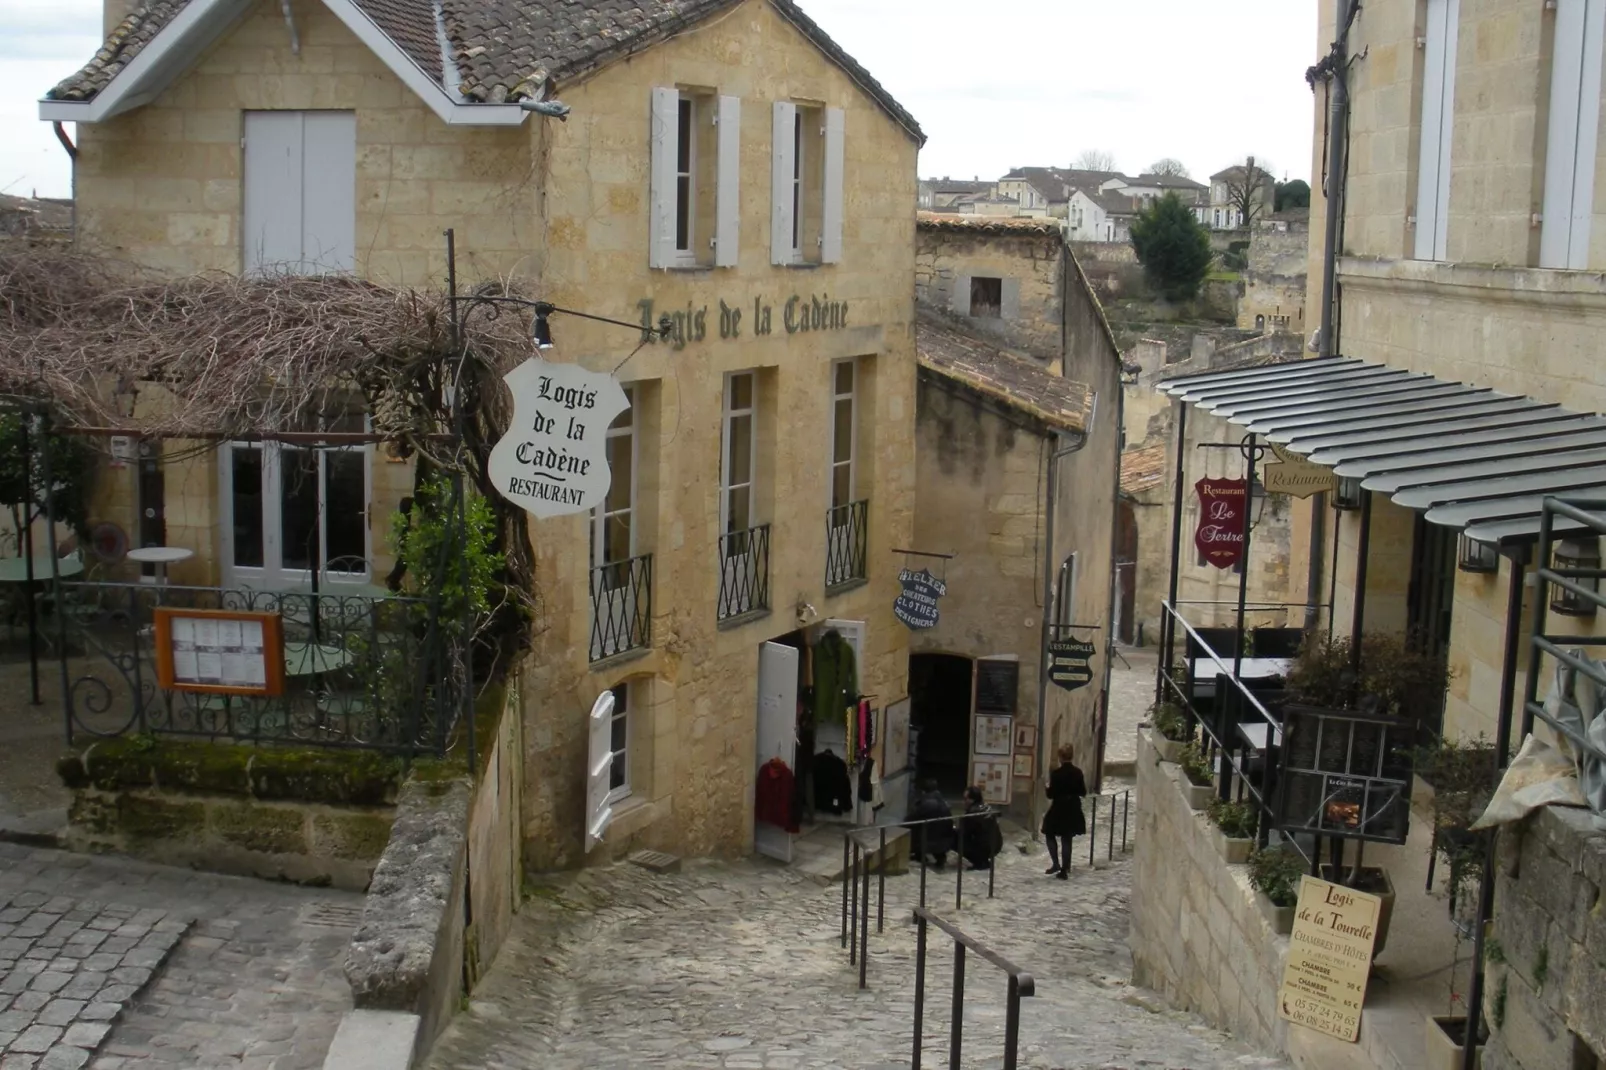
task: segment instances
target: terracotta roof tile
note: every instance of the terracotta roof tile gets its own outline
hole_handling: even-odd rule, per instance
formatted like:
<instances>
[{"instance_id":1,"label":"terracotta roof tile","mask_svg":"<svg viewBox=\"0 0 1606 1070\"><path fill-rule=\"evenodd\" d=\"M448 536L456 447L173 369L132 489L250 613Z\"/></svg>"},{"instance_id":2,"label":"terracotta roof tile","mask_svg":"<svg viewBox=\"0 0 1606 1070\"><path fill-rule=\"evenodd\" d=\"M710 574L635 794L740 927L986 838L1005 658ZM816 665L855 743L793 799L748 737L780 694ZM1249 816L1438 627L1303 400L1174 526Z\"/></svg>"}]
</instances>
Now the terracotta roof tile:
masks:
<instances>
[{"instance_id":1,"label":"terracotta roof tile","mask_svg":"<svg viewBox=\"0 0 1606 1070\"><path fill-rule=\"evenodd\" d=\"M1053 235L1058 236L1061 232L1061 225L1057 220L1038 217L1022 217L988 216L921 211L917 215L917 228L932 231L984 232L1001 234L1012 233Z\"/></svg>"},{"instance_id":2,"label":"terracotta roof tile","mask_svg":"<svg viewBox=\"0 0 1606 1070\"><path fill-rule=\"evenodd\" d=\"M443 29L455 62L458 86L466 101L498 103L536 97L549 87L567 84L674 35L745 0L440 0L441 24L437 24L433 0L353 0L371 19L437 82L443 78L439 33ZM48 93L52 99L78 101L91 99L193 0L146 0L112 32L94 59ZM917 121L869 74L791 0L767 0L776 11L823 52L918 141L925 142Z\"/></svg>"},{"instance_id":3,"label":"terracotta roof tile","mask_svg":"<svg viewBox=\"0 0 1606 1070\"><path fill-rule=\"evenodd\" d=\"M1164 480L1167 460L1167 450L1164 444L1125 451L1121 458L1120 490L1127 493L1137 493L1161 484Z\"/></svg>"},{"instance_id":4,"label":"terracotta roof tile","mask_svg":"<svg viewBox=\"0 0 1606 1070\"><path fill-rule=\"evenodd\" d=\"M1017 355L993 342L965 331L954 322L933 312L921 311L916 324L917 357L920 367L977 391L1059 429L1079 432L1084 428L1089 397L1088 388L1080 382L1049 373L1040 363Z\"/></svg>"}]
</instances>

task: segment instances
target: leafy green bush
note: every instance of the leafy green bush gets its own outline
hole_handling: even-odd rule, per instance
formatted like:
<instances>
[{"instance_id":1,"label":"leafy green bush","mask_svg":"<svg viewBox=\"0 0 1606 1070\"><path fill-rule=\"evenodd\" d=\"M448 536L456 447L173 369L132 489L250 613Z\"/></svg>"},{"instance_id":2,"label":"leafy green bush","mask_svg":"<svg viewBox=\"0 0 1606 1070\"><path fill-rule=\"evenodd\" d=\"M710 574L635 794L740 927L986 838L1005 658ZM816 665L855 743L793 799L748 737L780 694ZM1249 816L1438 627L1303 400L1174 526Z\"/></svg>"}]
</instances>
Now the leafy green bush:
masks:
<instances>
[{"instance_id":1,"label":"leafy green bush","mask_svg":"<svg viewBox=\"0 0 1606 1070\"><path fill-rule=\"evenodd\" d=\"M1208 818L1230 839L1249 839L1254 837L1257 826L1257 813L1255 807L1247 802L1234 802L1217 799L1212 801L1207 809Z\"/></svg>"},{"instance_id":2,"label":"leafy green bush","mask_svg":"<svg viewBox=\"0 0 1606 1070\"><path fill-rule=\"evenodd\" d=\"M1362 636L1358 674L1351 670L1352 650L1351 638L1344 636L1304 642L1287 679L1287 689L1296 702L1313 706L1374 712L1385 716L1404 717L1413 711L1437 709L1452 676L1444 659L1412 648L1403 635L1370 633Z\"/></svg>"},{"instance_id":3,"label":"leafy green bush","mask_svg":"<svg viewBox=\"0 0 1606 1070\"><path fill-rule=\"evenodd\" d=\"M1145 208L1130 227L1131 239L1137 259L1143 266L1146 279L1168 301L1186 301L1195 297L1209 269L1213 255L1209 234L1196 219L1191 208L1183 204L1175 193L1169 193Z\"/></svg>"},{"instance_id":4,"label":"leafy green bush","mask_svg":"<svg viewBox=\"0 0 1606 1070\"><path fill-rule=\"evenodd\" d=\"M1169 701L1161 701L1151 707L1149 713L1153 726L1165 739L1175 742L1186 742L1192 737L1192 729L1181 707Z\"/></svg>"},{"instance_id":5,"label":"leafy green bush","mask_svg":"<svg viewBox=\"0 0 1606 1070\"><path fill-rule=\"evenodd\" d=\"M1251 852L1248 861L1248 873L1251 886L1279 907L1293 906L1297 902L1300 879L1305 871L1305 864L1299 857L1280 848L1268 848Z\"/></svg>"},{"instance_id":6,"label":"leafy green bush","mask_svg":"<svg viewBox=\"0 0 1606 1070\"><path fill-rule=\"evenodd\" d=\"M1201 745L1196 741L1188 743L1180 752L1178 761L1183 773L1192 784L1199 786L1207 786L1213 782L1213 769Z\"/></svg>"}]
</instances>

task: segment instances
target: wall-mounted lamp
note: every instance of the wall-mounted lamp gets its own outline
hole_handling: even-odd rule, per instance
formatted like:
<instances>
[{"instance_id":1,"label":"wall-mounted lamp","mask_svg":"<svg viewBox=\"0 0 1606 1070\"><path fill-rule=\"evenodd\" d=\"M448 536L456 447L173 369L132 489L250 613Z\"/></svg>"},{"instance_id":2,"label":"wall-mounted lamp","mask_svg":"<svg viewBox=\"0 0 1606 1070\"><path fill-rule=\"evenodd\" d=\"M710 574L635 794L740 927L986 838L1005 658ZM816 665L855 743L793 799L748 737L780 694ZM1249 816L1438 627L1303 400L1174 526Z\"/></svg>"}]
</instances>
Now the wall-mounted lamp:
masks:
<instances>
[{"instance_id":1,"label":"wall-mounted lamp","mask_svg":"<svg viewBox=\"0 0 1606 1070\"><path fill-rule=\"evenodd\" d=\"M1355 510L1361 508L1363 491L1361 477L1338 477L1332 500L1333 508L1340 510Z\"/></svg>"},{"instance_id":2,"label":"wall-mounted lamp","mask_svg":"<svg viewBox=\"0 0 1606 1070\"><path fill-rule=\"evenodd\" d=\"M1458 549L1458 566L1461 571L1472 573L1497 573L1499 566L1499 557L1498 548L1495 544L1473 539L1462 533L1459 538Z\"/></svg>"},{"instance_id":3,"label":"wall-mounted lamp","mask_svg":"<svg viewBox=\"0 0 1606 1070\"><path fill-rule=\"evenodd\" d=\"M1599 571L1601 563L1598 539L1566 539L1557 543L1553 551L1553 568L1560 573L1577 570ZM1554 586L1550 604L1552 610L1569 616L1590 617L1596 615L1596 605L1593 599L1559 586ZM1589 591L1599 591L1598 576L1566 576L1571 582Z\"/></svg>"},{"instance_id":4,"label":"wall-mounted lamp","mask_svg":"<svg viewBox=\"0 0 1606 1070\"><path fill-rule=\"evenodd\" d=\"M544 350L554 348L549 319L550 314L554 309L550 304L538 303L535 308L532 330L532 336L537 349Z\"/></svg>"}]
</instances>

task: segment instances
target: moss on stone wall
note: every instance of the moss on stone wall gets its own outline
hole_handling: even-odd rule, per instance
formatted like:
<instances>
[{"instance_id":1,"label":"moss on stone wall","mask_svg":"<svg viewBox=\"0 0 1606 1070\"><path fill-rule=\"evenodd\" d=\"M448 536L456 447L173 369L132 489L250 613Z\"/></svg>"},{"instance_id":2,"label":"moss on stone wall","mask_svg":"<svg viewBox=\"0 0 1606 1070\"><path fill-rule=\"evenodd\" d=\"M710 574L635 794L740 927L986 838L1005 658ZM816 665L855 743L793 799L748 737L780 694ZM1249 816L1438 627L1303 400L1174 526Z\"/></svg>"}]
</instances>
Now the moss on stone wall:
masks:
<instances>
[{"instance_id":1,"label":"moss on stone wall","mask_svg":"<svg viewBox=\"0 0 1606 1070\"><path fill-rule=\"evenodd\" d=\"M318 802L339 805L381 805L393 803L402 775L402 763L397 758L364 752L277 748L202 742L158 741L145 736L98 741L82 751L65 754L58 762L58 771L67 786L76 789L91 787L104 791L152 789L185 793Z\"/></svg>"},{"instance_id":2,"label":"moss on stone wall","mask_svg":"<svg viewBox=\"0 0 1606 1070\"><path fill-rule=\"evenodd\" d=\"M201 802L183 802L133 795L121 795L116 802L116 818L118 830L134 840L184 840L201 838L205 831L206 807Z\"/></svg>"},{"instance_id":3,"label":"moss on stone wall","mask_svg":"<svg viewBox=\"0 0 1606 1070\"><path fill-rule=\"evenodd\" d=\"M313 849L315 853L349 860L374 861L380 857L389 841L392 819L389 815L367 814L315 815L313 819Z\"/></svg>"},{"instance_id":4,"label":"moss on stone wall","mask_svg":"<svg viewBox=\"0 0 1606 1070\"><path fill-rule=\"evenodd\" d=\"M303 813L296 809L255 805L243 802L235 805L213 807L211 818L212 827L217 836L227 843L253 851L272 854L302 854L307 852L308 846L304 830L305 820Z\"/></svg>"}]
</instances>

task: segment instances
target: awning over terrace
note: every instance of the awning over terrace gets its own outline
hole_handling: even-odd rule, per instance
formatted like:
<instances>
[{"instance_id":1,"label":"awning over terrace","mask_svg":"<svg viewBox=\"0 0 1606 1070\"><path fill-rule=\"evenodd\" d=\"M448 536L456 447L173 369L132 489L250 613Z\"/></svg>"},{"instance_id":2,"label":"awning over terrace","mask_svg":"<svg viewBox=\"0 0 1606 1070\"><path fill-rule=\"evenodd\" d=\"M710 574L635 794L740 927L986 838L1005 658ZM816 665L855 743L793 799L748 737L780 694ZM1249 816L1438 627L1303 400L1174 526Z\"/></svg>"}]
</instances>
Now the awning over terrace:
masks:
<instances>
[{"instance_id":1,"label":"awning over terrace","mask_svg":"<svg viewBox=\"0 0 1606 1070\"><path fill-rule=\"evenodd\" d=\"M1401 506L1422 512L1428 522L1465 531L1470 538L1498 544L1521 543L1537 538L1542 500L1551 495L1606 497L1606 419L1526 398L1347 357L1331 357L1240 370L1179 377L1158 384L1162 391L1328 468ZM1557 532L1583 528L1556 516Z\"/></svg>"}]
</instances>

